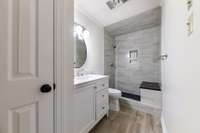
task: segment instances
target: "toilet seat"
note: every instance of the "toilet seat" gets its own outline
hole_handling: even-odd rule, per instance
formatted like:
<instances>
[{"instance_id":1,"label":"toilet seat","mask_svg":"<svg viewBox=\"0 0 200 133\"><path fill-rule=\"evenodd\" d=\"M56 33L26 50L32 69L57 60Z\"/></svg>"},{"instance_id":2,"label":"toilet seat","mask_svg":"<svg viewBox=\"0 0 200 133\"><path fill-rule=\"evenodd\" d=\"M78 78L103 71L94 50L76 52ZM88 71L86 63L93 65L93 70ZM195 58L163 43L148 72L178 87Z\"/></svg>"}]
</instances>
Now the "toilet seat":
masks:
<instances>
[{"instance_id":1,"label":"toilet seat","mask_svg":"<svg viewBox=\"0 0 200 133\"><path fill-rule=\"evenodd\" d=\"M111 95L120 97L121 95L121 91L116 89L110 88L109 89L109 94Z\"/></svg>"},{"instance_id":2,"label":"toilet seat","mask_svg":"<svg viewBox=\"0 0 200 133\"><path fill-rule=\"evenodd\" d=\"M110 88L109 89L109 93L117 94L121 94L121 91L116 89Z\"/></svg>"}]
</instances>

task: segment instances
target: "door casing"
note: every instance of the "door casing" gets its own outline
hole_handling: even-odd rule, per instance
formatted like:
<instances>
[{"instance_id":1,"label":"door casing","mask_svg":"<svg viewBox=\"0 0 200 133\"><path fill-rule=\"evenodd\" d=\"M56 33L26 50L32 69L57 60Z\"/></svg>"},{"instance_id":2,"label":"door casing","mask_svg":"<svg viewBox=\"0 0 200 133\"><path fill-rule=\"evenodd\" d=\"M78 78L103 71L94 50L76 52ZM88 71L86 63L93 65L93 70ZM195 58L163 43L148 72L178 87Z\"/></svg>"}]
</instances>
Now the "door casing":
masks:
<instances>
[{"instance_id":1,"label":"door casing","mask_svg":"<svg viewBox=\"0 0 200 133\"><path fill-rule=\"evenodd\" d=\"M55 133L74 133L73 128L73 97L74 79L73 74L74 76L73 65L73 45L74 41L73 36L74 11L74 0L54 0L54 71L56 87L55 94L55 113L54 117L55 123Z\"/></svg>"}]
</instances>

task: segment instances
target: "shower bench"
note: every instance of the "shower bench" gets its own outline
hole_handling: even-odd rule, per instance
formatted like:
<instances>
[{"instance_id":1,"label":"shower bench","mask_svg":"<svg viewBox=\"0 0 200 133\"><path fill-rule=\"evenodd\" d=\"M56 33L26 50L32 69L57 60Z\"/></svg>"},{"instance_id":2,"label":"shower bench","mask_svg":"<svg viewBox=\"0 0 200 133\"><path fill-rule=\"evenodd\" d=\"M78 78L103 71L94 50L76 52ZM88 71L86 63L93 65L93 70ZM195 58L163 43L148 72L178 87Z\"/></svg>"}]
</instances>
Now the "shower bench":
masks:
<instances>
[{"instance_id":1,"label":"shower bench","mask_svg":"<svg viewBox=\"0 0 200 133\"><path fill-rule=\"evenodd\" d=\"M160 83L155 82L151 82L143 81L140 86L141 94L141 102L146 105L148 105L155 108L161 108L162 98Z\"/></svg>"}]
</instances>

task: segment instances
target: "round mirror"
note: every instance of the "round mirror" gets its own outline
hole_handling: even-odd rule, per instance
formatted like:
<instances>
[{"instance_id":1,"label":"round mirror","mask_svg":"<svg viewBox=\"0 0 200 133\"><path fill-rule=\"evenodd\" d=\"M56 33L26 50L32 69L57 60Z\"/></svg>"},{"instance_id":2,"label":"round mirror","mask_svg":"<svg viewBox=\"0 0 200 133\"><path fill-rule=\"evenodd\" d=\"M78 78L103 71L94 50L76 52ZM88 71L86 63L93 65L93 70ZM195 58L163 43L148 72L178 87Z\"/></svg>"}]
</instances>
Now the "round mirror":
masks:
<instances>
[{"instance_id":1,"label":"round mirror","mask_svg":"<svg viewBox=\"0 0 200 133\"><path fill-rule=\"evenodd\" d=\"M83 66L86 61L87 57L87 49L86 44L84 39L80 39L77 35L75 38L75 42L74 51L75 49L74 54L74 66L75 68L79 68Z\"/></svg>"}]
</instances>

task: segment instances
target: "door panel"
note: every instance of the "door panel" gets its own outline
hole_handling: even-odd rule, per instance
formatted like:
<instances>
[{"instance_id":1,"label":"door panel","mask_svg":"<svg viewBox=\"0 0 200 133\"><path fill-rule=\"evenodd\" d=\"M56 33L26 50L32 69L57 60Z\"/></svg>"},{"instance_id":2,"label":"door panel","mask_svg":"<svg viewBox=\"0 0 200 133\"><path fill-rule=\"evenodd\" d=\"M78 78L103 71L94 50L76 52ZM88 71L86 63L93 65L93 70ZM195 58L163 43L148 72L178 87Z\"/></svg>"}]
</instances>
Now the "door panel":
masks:
<instances>
[{"instance_id":1,"label":"door panel","mask_svg":"<svg viewBox=\"0 0 200 133\"><path fill-rule=\"evenodd\" d=\"M11 109L9 112L8 116L10 120L9 123L9 128L12 133L37 133L37 117L38 119L37 115L38 107L37 103L33 103L33 104L28 105L14 109Z\"/></svg>"},{"instance_id":2,"label":"door panel","mask_svg":"<svg viewBox=\"0 0 200 133\"><path fill-rule=\"evenodd\" d=\"M37 55L38 49L38 12L37 14L38 6L38 0L10 0L10 2L8 6L8 21L9 25L8 26L8 42L9 48L8 46L9 66L10 70L8 71L10 80L15 80L21 78L29 78L38 77L38 65L37 67L38 61Z\"/></svg>"},{"instance_id":3,"label":"door panel","mask_svg":"<svg viewBox=\"0 0 200 133\"><path fill-rule=\"evenodd\" d=\"M0 133L53 133L53 91L44 94L40 92L40 87L45 84L53 85L53 0L0 0L0 14L1 18L0 25L0 96Z\"/></svg>"}]
</instances>

